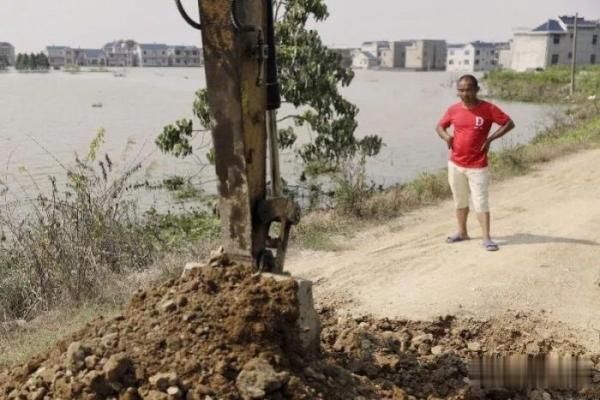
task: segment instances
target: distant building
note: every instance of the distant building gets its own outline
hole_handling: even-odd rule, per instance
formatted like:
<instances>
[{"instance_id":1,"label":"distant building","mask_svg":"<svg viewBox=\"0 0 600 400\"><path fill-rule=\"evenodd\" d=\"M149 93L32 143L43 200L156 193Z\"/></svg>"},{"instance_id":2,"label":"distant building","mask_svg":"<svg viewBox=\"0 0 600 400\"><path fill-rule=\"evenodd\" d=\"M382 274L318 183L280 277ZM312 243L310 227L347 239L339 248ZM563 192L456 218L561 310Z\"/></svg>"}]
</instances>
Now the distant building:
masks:
<instances>
[{"instance_id":1,"label":"distant building","mask_svg":"<svg viewBox=\"0 0 600 400\"><path fill-rule=\"evenodd\" d=\"M405 68L416 70L444 70L446 65L447 47L445 40L414 40L410 46L406 47L406 55Z\"/></svg>"},{"instance_id":2,"label":"distant building","mask_svg":"<svg viewBox=\"0 0 600 400\"><path fill-rule=\"evenodd\" d=\"M78 66L103 66L107 65L106 55L102 49L89 49L73 48L66 46L46 46L46 52L48 57L49 63L51 67Z\"/></svg>"},{"instance_id":3,"label":"distant building","mask_svg":"<svg viewBox=\"0 0 600 400\"><path fill-rule=\"evenodd\" d=\"M165 67L169 66L169 62L168 47L166 44L139 44L136 49L136 53L138 60L138 65L142 67Z\"/></svg>"},{"instance_id":4,"label":"distant building","mask_svg":"<svg viewBox=\"0 0 600 400\"><path fill-rule=\"evenodd\" d=\"M108 43L101 49L89 49L73 48L66 46L47 46L46 50L51 67L59 67L76 65L83 66L133 67L137 66L148 67L167 67L171 66L194 67L202 66L203 61L202 50L195 46L187 46L183 45L171 46L164 44L139 44L132 40L120 40Z\"/></svg>"},{"instance_id":5,"label":"distant building","mask_svg":"<svg viewBox=\"0 0 600 400\"><path fill-rule=\"evenodd\" d=\"M203 62L202 51L201 49L195 46L187 46L179 45L177 46L168 46L167 53L169 57L169 66L182 67L197 67L202 66Z\"/></svg>"},{"instance_id":6,"label":"distant building","mask_svg":"<svg viewBox=\"0 0 600 400\"><path fill-rule=\"evenodd\" d=\"M486 42L477 41L466 44L449 45L447 51L447 64L446 68L448 71L469 72L488 71L499 68L498 58L497 44Z\"/></svg>"},{"instance_id":7,"label":"distant building","mask_svg":"<svg viewBox=\"0 0 600 400\"><path fill-rule=\"evenodd\" d=\"M369 53L378 60L381 56L382 50L389 49L390 45L388 41L369 41L367 42L363 42L360 49L362 52Z\"/></svg>"},{"instance_id":8,"label":"distant building","mask_svg":"<svg viewBox=\"0 0 600 400\"><path fill-rule=\"evenodd\" d=\"M66 46L47 46L46 51L50 66L53 67L62 67L67 65L67 51L71 49Z\"/></svg>"},{"instance_id":9,"label":"distant building","mask_svg":"<svg viewBox=\"0 0 600 400\"><path fill-rule=\"evenodd\" d=\"M2 64L10 66L14 66L15 64L15 51L14 46L7 42L0 42L0 64Z\"/></svg>"},{"instance_id":10,"label":"distant building","mask_svg":"<svg viewBox=\"0 0 600 400\"><path fill-rule=\"evenodd\" d=\"M140 67L198 67L203 65L202 50L195 46L187 46L181 45L171 46L164 44L139 44L137 51L138 63Z\"/></svg>"},{"instance_id":11,"label":"distant building","mask_svg":"<svg viewBox=\"0 0 600 400\"><path fill-rule=\"evenodd\" d=\"M132 40L119 40L105 44L102 49L105 54L108 66L123 67L127 67L138 66L138 43Z\"/></svg>"},{"instance_id":12,"label":"distant building","mask_svg":"<svg viewBox=\"0 0 600 400\"><path fill-rule=\"evenodd\" d=\"M102 49L81 49L79 54L78 61L78 65L87 66L106 66L107 62L106 55Z\"/></svg>"},{"instance_id":13,"label":"distant building","mask_svg":"<svg viewBox=\"0 0 600 400\"><path fill-rule=\"evenodd\" d=\"M571 64L573 56L572 51L574 32L575 16L561 16L556 19L550 19L532 30L521 30L514 33L512 49L512 69L519 71L546 68L553 65ZM600 21L592 21L581 18L577 18L577 64L582 65L600 63Z\"/></svg>"},{"instance_id":14,"label":"distant building","mask_svg":"<svg viewBox=\"0 0 600 400\"><path fill-rule=\"evenodd\" d=\"M406 68L406 48L412 45L414 41L394 41L390 43L389 48L381 50L380 60L382 68Z\"/></svg>"},{"instance_id":15,"label":"distant building","mask_svg":"<svg viewBox=\"0 0 600 400\"><path fill-rule=\"evenodd\" d=\"M510 69L512 66L512 40L508 42L496 43L496 51L498 55L498 67L502 69Z\"/></svg>"},{"instance_id":16,"label":"distant building","mask_svg":"<svg viewBox=\"0 0 600 400\"><path fill-rule=\"evenodd\" d=\"M359 50L354 52L352 63L352 68L359 69L365 69L374 68L379 66L379 62L378 58L373 55L372 53Z\"/></svg>"},{"instance_id":17,"label":"distant building","mask_svg":"<svg viewBox=\"0 0 600 400\"><path fill-rule=\"evenodd\" d=\"M381 57L384 51L388 50L390 45L389 41L366 41L368 42L363 42L360 48L360 52L354 52L354 57L358 56L358 60L353 60L353 68L372 68L380 66L381 62ZM360 67L356 65L363 65L368 62L369 66L367 67ZM368 59L368 61L365 57L360 53L364 53Z\"/></svg>"}]
</instances>

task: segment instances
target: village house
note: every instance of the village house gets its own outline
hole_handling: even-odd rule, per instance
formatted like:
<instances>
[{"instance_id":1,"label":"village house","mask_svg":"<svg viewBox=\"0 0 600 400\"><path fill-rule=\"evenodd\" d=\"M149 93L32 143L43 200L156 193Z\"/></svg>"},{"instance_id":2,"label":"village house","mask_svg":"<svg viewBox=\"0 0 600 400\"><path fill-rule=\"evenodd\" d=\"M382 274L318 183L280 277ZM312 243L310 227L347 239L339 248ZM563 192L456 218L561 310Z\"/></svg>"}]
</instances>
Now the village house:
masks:
<instances>
[{"instance_id":1,"label":"village house","mask_svg":"<svg viewBox=\"0 0 600 400\"><path fill-rule=\"evenodd\" d=\"M106 56L104 52L100 49L81 49L79 54L78 61L78 65L87 66L106 66L107 62Z\"/></svg>"},{"instance_id":2,"label":"village house","mask_svg":"<svg viewBox=\"0 0 600 400\"><path fill-rule=\"evenodd\" d=\"M15 51L14 46L7 42L0 42L0 64L11 66L15 66Z\"/></svg>"},{"instance_id":3,"label":"village house","mask_svg":"<svg viewBox=\"0 0 600 400\"><path fill-rule=\"evenodd\" d=\"M512 40L508 42L502 42L496 43L496 50L498 57L498 67L502 69L511 69L512 65Z\"/></svg>"},{"instance_id":4,"label":"village house","mask_svg":"<svg viewBox=\"0 0 600 400\"><path fill-rule=\"evenodd\" d=\"M380 60L382 68L406 68L406 48L412 45L412 41L394 41L390 43L389 48L383 49L381 53Z\"/></svg>"},{"instance_id":5,"label":"village house","mask_svg":"<svg viewBox=\"0 0 600 400\"><path fill-rule=\"evenodd\" d=\"M168 46L167 50L167 54L169 57L169 66L182 67L197 67L202 66L202 50L195 46L188 46L179 45L175 46Z\"/></svg>"},{"instance_id":6,"label":"village house","mask_svg":"<svg viewBox=\"0 0 600 400\"><path fill-rule=\"evenodd\" d=\"M166 44L138 44L136 51L136 56L138 60L138 65L142 67L165 67L169 66L169 62L168 47Z\"/></svg>"},{"instance_id":7,"label":"village house","mask_svg":"<svg viewBox=\"0 0 600 400\"><path fill-rule=\"evenodd\" d=\"M415 70L427 71L432 70L444 70L446 64L447 46L445 40L414 40L410 46L406 47L406 55L405 68Z\"/></svg>"},{"instance_id":8,"label":"village house","mask_svg":"<svg viewBox=\"0 0 600 400\"><path fill-rule=\"evenodd\" d=\"M73 48L66 46L46 46L46 53L51 67L78 66L103 66L107 65L107 60L104 51L100 49L89 49Z\"/></svg>"},{"instance_id":9,"label":"village house","mask_svg":"<svg viewBox=\"0 0 600 400\"><path fill-rule=\"evenodd\" d=\"M353 64L353 68L370 68L376 66L386 69L396 68L401 69L424 70L442 70L445 68L446 50L446 42L442 40L405 40L403 41L391 41L365 42L361 47L360 52L355 53Z\"/></svg>"},{"instance_id":10,"label":"village house","mask_svg":"<svg viewBox=\"0 0 600 400\"><path fill-rule=\"evenodd\" d=\"M561 16L556 19L550 19L531 30L521 30L514 33L512 48L512 70L523 71L535 69L544 69L553 65L568 65L572 63L573 55L573 46L575 22L575 16ZM578 65L595 64L600 63L600 21L592 21L579 17L577 21L577 48L576 61Z\"/></svg>"},{"instance_id":11,"label":"village house","mask_svg":"<svg viewBox=\"0 0 600 400\"><path fill-rule=\"evenodd\" d=\"M364 69L375 68L379 66L379 62L378 58L371 53L359 50L356 50L353 55L352 60L352 68L359 69Z\"/></svg>"},{"instance_id":12,"label":"village house","mask_svg":"<svg viewBox=\"0 0 600 400\"><path fill-rule=\"evenodd\" d=\"M447 49L447 63L446 70L458 72L469 72L488 71L499 68L499 57L497 44L493 43L479 41L476 41L465 44L461 44L449 45ZM505 47L505 43L501 46Z\"/></svg>"},{"instance_id":13,"label":"village house","mask_svg":"<svg viewBox=\"0 0 600 400\"><path fill-rule=\"evenodd\" d=\"M46 51L50 66L53 67L62 67L66 65L66 60L67 56L66 54L68 47L66 46L47 46Z\"/></svg>"},{"instance_id":14,"label":"village house","mask_svg":"<svg viewBox=\"0 0 600 400\"><path fill-rule=\"evenodd\" d=\"M102 49L106 57L107 63L108 66L123 67L127 67L138 66L138 53L137 55L138 44L132 40L119 40L105 44Z\"/></svg>"},{"instance_id":15,"label":"village house","mask_svg":"<svg viewBox=\"0 0 600 400\"><path fill-rule=\"evenodd\" d=\"M390 45L388 41L368 41L362 43L360 50L363 52L371 54L374 57L379 60L381 56L383 50L388 49Z\"/></svg>"}]
</instances>

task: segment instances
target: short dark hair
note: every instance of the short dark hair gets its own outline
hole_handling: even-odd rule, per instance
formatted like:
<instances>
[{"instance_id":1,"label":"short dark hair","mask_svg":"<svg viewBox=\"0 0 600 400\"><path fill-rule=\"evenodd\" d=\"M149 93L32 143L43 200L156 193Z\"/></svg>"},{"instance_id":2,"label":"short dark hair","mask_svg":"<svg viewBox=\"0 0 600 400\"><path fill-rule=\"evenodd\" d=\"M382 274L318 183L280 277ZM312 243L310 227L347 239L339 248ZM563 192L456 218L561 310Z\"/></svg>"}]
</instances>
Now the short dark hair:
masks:
<instances>
[{"instance_id":1,"label":"short dark hair","mask_svg":"<svg viewBox=\"0 0 600 400\"><path fill-rule=\"evenodd\" d=\"M470 74L467 74L460 77L457 82L464 81L462 80L470 81L475 87L479 87L477 78L474 76Z\"/></svg>"}]
</instances>

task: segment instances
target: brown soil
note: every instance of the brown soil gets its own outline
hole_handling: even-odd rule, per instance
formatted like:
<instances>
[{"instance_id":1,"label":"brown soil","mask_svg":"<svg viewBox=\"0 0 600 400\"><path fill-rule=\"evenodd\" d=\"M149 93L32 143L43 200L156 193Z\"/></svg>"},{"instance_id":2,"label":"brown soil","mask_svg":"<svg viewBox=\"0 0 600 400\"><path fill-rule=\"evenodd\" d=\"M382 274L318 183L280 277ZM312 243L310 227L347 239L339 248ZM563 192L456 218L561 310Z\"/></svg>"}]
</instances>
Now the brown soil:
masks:
<instances>
[{"instance_id":1,"label":"brown soil","mask_svg":"<svg viewBox=\"0 0 600 400\"><path fill-rule=\"evenodd\" d=\"M323 327L320 353L308 354L300 348L295 322L299 315L295 280L277 281L256 274L244 267L231 265L227 267L207 267L153 289L137 292L121 315L111 320L97 320L51 350L22 365L0 373L0 396L4 399L42 400L49 399L189 400L238 399L469 399L482 397L485 393L473 391L467 380L467 359L477 354L499 352L540 352L553 350L582 354L584 349L569 342L555 340L550 333L543 337L531 333L540 323L533 318L514 316L511 323L501 320L482 322L447 317L430 323L368 318L345 318L337 316L329 309L320 310ZM555 399L564 398L558 393L532 392L512 395L513 399L550 395ZM509 393L487 393L488 398L509 398ZM589 392L581 398L600 398L600 392Z\"/></svg>"}]
</instances>

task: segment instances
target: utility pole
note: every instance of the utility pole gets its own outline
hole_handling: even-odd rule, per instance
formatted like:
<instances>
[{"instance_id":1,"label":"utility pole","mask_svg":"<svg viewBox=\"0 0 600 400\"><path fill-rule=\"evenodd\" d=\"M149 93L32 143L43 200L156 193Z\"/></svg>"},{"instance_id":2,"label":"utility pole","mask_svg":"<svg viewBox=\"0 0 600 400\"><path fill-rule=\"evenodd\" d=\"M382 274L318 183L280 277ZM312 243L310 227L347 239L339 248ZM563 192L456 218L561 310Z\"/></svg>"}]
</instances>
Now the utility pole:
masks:
<instances>
[{"instance_id":1,"label":"utility pole","mask_svg":"<svg viewBox=\"0 0 600 400\"><path fill-rule=\"evenodd\" d=\"M573 96L575 92L575 78L577 62L577 33L578 15L576 12L574 22L574 28L572 46L572 52L571 75L570 96Z\"/></svg>"}]
</instances>

